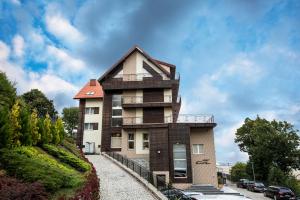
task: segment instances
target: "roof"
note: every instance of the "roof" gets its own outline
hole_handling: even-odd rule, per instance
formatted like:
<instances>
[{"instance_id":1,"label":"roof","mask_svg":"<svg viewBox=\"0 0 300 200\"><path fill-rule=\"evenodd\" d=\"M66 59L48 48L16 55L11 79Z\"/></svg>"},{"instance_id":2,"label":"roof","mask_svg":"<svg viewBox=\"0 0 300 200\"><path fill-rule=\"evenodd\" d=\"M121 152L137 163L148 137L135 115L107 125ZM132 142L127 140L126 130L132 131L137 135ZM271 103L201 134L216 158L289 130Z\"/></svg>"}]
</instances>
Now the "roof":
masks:
<instances>
[{"instance_id":1,"label":"roof","mask_svg":"<svg viewBox=\"0 0 300 200\"><path fill-rule=\"evenodd\" d=\"M100 82L114 69L126 59L133 53L136 51L138 51L148 59L148 61L155 65L157 67L164 73L169 77L170 77L170 73L163 68L158 62L158 60L153 59L152 57L148 55L145 51L136 45L131 48L130 48L128 52L124 55L114 64L97 80ZM159 61L159 62L163 63L161 61Z\"/></svg>"},{"instance_id":2,"label":"roof","mask_svg":"<svg viewBox=\"0 0 300 200\"><path fill-rule=\"evenodd\" d=\"M176 66L172 64L162 61L155 59L154 60L159 64L161 64L166 66L175 68Z\"/></svg>"},{"instance_id":3,"label":"roof","mask_svg":"<svg viewBox=\"0 0 300 200\"><path fill-rule=\"evenodd\" d=\"M84 99L99 98L103 98L103 92L102 87L99 82L95 79L91 79L75 96L74 99Z\"/></svg>"}]
</instances>

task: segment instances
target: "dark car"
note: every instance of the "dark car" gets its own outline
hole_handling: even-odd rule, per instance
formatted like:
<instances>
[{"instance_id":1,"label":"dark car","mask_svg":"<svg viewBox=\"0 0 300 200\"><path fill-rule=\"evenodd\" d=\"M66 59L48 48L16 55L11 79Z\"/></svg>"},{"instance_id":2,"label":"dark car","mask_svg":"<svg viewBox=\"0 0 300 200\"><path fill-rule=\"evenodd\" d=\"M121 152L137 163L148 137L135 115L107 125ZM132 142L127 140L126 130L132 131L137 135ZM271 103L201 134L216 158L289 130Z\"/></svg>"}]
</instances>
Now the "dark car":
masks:
<instances>
[{"instance_id":1,"label":"dark car","mask_svg":"<svg viewBox=\"0 0 300 200\"><path fill-rule=\"evenodd\" d=\"M249 186L254 184L256 182L254 181L249 181L245 183L246 189L249 190Z\"/></svg>"},{"instance_id":2,"label":"dark car","mask_svg":"<svg viewBox=\"0 0 300 200\"><path fill-rule=\"evenodd\" d=\"M247 179L240 179L238 183L237 181L237 187L240 188L247 188L247 183L250 181Z\"/></svg>"},{"instance_id":3,"label":"dark car","mask_svg":"<svg viewBox=\"0 0 300 200\"><path fill-rule=\"evenodd\" d=\"M194 198L186 196L181 190L175 189L167 189L169 190L165 190L161 192L170 200L195 200Z\"/></svg>"},{"instance_id":4,"label":"dark car","mask_svg":"<svg viewBox=\"0 0 300 200\"><path fill-rule=\"evenodd\" d=\"M255 183L248 184L247 190L248 189L249 191L256 192L264 192L266 188L265 187L263 183L257 182L253 182Z\"/></svg>"},{"instance_id":5,"label":"dark car","mask_svg":"<svg viewBox=\"0 0 300 200\"><path fill-rule=\"evenodd\" d=\"M270 197L275 199L273 200L296 200L296 196L295 195L289 188L277 186L270 186L265 190L264 195L266 197Z\"/></svg>"}]
</instances>

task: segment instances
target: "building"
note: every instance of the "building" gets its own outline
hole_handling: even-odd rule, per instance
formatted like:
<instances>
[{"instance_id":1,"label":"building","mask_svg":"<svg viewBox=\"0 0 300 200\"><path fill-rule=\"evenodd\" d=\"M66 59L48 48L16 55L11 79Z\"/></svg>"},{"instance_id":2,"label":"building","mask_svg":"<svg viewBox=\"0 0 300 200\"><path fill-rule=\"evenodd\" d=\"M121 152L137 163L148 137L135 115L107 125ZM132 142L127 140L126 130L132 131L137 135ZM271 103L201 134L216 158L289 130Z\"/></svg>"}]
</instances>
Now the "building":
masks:
<instances>
[{"instance_id":1,"label":"building","mask_svg":"<svg viewBox=\"0 0 300 200\"><path fill-rule=\"evenodd\" d=\"M176 72L176 66L171 64L154 59L139 47L134 46L119 60L102 75L98 80L103 90L103 97L93 100L100 106L103 102L102 109L102 124L101 151L104 152L114 151L140 162L150 169L153 173L171 183L176 187L180 188L184 188L188 187L192 184L209 184L217 186L217 177L213 129L216 125L212 115L179 115L181 100L178 95L180 79ZM79 145L84 145L89 141L84 138L92 138L86 136L86 124L95 122L86 119L87 115L83 113L90 104L87 104L91 98L76 98L80 99L81 123L78 130ZM83 88L86 97L89 90ZM94 143L99 144L100 140Z\"/></svg>"},{"instance_id":2,"label":"building","mask_svg":"<svg viewBox=\"0 0 300 200\"><path fill-rule=\"evenodd\" d=\"M100 153L101 142L102 130L102 118L103 98L103 94L102 87L96 79L91 79L76 95L74 98L79 100L79 111L80 109L79 118L79 123L77 133L77 145L83 147L83 152L89 154Z\"/></svg>"}]
</instances>

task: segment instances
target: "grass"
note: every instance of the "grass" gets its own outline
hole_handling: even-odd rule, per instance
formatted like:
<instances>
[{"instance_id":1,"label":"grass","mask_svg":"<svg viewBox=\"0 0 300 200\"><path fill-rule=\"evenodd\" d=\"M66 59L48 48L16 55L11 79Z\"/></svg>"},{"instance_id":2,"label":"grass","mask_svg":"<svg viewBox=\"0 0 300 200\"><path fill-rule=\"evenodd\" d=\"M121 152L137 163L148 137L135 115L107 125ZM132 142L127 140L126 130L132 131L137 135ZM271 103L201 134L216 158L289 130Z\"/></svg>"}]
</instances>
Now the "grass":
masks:
<instances>
[{"instance_id":1,"label":"grass","mask_svg":"<svg viewBox=\"0 0 300 200\"><path fill-rule=\"evenodd\" d=\"M38 181L42 183L48 192L56 191L60 189L73 188L77 188L83 185L85 181L85 176L81 173L72 167L66 164L60 162L37 147L19 147L12 149L1 149L0 152L1 168L5 169L8 174L17 178L23 180L27 182L33 182Z\"/></svg>"}]
</instances>

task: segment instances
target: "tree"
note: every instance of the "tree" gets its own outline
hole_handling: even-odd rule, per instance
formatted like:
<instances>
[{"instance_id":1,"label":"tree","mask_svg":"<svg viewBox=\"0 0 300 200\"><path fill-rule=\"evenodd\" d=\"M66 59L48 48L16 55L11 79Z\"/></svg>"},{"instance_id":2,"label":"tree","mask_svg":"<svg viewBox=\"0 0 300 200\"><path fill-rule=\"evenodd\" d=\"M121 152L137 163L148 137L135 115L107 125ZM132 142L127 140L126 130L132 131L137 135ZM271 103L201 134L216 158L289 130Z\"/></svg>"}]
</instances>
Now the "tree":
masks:
<instances>
[{"instance_id":1,"label":"tree","mask_svg":"<svg viewBox=\"0 0 300 200\"><path fill-rule=\"evenodd\" d=\"M59 133L57 130L55 125L57 124L52 124L51 127L52 141L52 143L56 145L59 144L60 140Z\"/></svg>"},{"instance_id":2,"label":"tree","mask_svg":"<svg viewBox=\"0 0 300 200\"><path fill-rule=\"evenodd\" d=\"M250 162L253 162L255 170L255 174L258 180L268 180L269 169L273 166L277 167L286 174L289 174L292 169L300 169L300 151L298 148L300 143L299 138L297 134L298 130L295 130L291 124L284 121L283 122L274 120L270 122L270 121L258 117L254 120L246 118L244 123L236 132L236 136L235 141L238 145L241 151L248 153L250 158Z\"/></svg>"},{"instance_id":3,"label":"tree","mask_svg":"<svg viewBox=\"0 0 300 200\"><path fill-rule=\"evenodd\" d=\"M9 147L12 143L12 131L10 123L10 117L8 108L4 108L0 109L0 149L2 148Z\"/></svg>"},{"instance_id":4,"label":"tree","mask_svg":"<svg viewBox=\"0 0 300 200\"><path fill-rule=\"evenodd\" d=\"M21 135L20 139L21 145L30 146L32 145L32 139L30 129L30 115L29 110L24 102L21 102L20 105L20 123L21 127L20 131Z\"/></svg>"},{"instance_id":5,"label":"tree","mask_svg":"<svg viewBox=\"0 0 300 200\"><path fill-rule=\"evenodd\" d=\"M22 135L21 131L20 116L20 107L19 100L16 100L16 102L13 106L10 113L10 119L11 125L10 123L12 130L12 143L11 143L13 147L22 145L21 144L20 139Z\"/></svg>"},{"instance_id":6,"label":"tree","mask_svg":"<svg viewBox=\"0 0 300 200\"><path fill-rule=\"evenodd\" d=\"M73 136L73 130L78 126L79 120L79 108L77 107L71 107L69 108L64 108L63 111L63 119L65 128L67 131L68 135Z\"/></svg>"},{"instance_id":7,"label":"tree","mask_svg":"<svg viewBox=\"0 0 300 200\"><path fill-rule=\"evenodd\" d=\"M51 129L52 123L49 115L47 113L43 123L43 130L44 128L43 132L44 130L43 135L45 137L41 138L43 139L43 144L47 144L51 142L52 140L52 133Z\"/></svg>"},{"instance_id":8,"label":"tree","mask_svg":"<svg viewBox=\"0 0 300 200\"><path fill-rule=\"evenodd\" d=\"M65 132L63 122L61 118L60 117L56 120L55 125L56 132L57 132L61 142L64 138Z\"/></svg>"},{"instance_id":9,"label":"tree","mask_svg":"<svg viewBox=\"0 0 300 200\"><path fill-rule=\"evenodd\" d=\"M22 97L27 104L28 104L31 111L32 112L35 108L37 112L39 117L45 117L48 113L51 118L51 119L55 119L57 114L57 112L54 107L53 101L48 99L42 92L37 89L32 89L32 90L28 92L23 94Z\"/></svg>"},{"instance_id":10,"label":"tree","mask_svg":"<svg viewBox=\"0 0 300 200\"><path fill-rule=\"evenodd\" d=\"M232 166L230 173L231 177L231 180L235 182L240 181L238 180L243 179L248 178L248 174L246 172L246 164L241 162L237 162L234 166Z\"/></svg>"},{"instance_id":11,"label":"tree","mask_svg":"<svg viewBox=\"0 0 300 200\"><path fill-rule=\"evenodd\" d=\"M13 105L14 104L17 97L16 91L15 84L9 81L5 73L0 71L0 109L4 107L6 107L10 109Z\"/></svg>"},{"instance_id":12,"label":"tree","mask_svg":"<svg viewBox=\"0 0 300 200\"><path fill-rule=\"evenodd\" d=\"M32 140L32 145L36 145L41 139L41 133L39 133L39 129L38 122L37 113L35 109L34 109L30 116L30 132Z\"/></svg>"}]
</instances>

